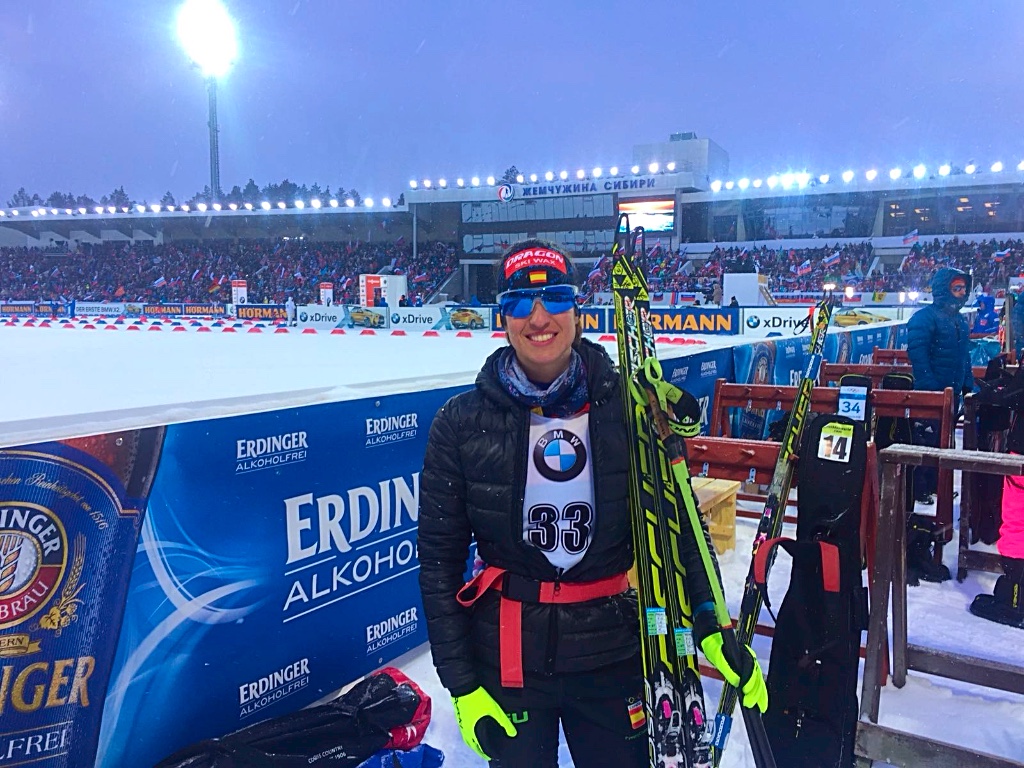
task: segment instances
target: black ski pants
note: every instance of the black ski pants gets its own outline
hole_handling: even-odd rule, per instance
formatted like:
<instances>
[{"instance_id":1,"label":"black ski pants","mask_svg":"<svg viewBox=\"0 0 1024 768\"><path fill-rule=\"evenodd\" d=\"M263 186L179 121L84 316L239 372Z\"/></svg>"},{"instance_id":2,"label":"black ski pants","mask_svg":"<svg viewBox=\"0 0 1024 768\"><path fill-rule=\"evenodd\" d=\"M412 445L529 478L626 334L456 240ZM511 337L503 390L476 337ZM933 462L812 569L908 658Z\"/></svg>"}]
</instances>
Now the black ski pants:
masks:
<instances>
[{"instance_id":1,"label":"black ski pants","mask_svg":"<svg viewBox=\"0 0 1024 768\"><path fill-rule=\"evenodd\" d=\"M648 742L646 725L636 712L642 713L643 685L639 658L634 658L620 665L586 674L547 676L540 680L527 674L524 689L504 688L500 685L498 669L481 669L484 686L515 723L518 736L509 739L502 729L489 719L478 730L481 746L492 759L489 768L557 768L560 723L576 768L648 768Z\"/></svg>"}]
</instances>

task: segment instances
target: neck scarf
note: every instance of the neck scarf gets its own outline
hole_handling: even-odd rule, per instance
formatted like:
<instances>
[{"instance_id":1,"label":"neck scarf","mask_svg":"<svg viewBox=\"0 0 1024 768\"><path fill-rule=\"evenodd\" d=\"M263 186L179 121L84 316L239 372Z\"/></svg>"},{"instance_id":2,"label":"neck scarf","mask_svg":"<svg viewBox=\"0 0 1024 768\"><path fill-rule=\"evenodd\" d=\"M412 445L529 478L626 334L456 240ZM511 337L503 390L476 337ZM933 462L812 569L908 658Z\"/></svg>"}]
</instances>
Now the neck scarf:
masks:
<instances>
[{"instance_id":1,"label":"neck scarf","mask_svg":"<svg viewBox=\"0 0 1024 768\"><path fill-rule=\"evenodd\" d=\"M538 409L546 417L563 418L577 413L583 409L588 399L586 368L581 357L576 350L572 350L569 367L557 378L545 388L530 381L520 365L512 347L508 347L499 358L496 366L498 379L507 392L515 399L532 409Z\"/></svg>"}]
</instances>

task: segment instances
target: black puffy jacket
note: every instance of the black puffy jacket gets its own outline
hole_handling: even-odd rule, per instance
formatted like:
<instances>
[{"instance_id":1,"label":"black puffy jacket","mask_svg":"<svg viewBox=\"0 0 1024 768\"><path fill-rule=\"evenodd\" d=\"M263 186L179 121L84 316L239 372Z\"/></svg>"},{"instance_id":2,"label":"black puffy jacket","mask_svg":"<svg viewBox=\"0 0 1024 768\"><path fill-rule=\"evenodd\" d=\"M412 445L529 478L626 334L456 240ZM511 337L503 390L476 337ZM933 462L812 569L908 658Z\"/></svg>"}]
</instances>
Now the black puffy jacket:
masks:
<instances>
[{"instance_id":1,"label":"black puffy jacket","mask_svg":"<svg viewBox=\"0 0 1024 768\"><path fill-rule=\"evenodd\" d=\"M541 551L523 541L522 509L525 490L529 410L503 390L494 369L501 349L488 358L472 390L453 397L439 411L431 427L420 484L419 541L420 583L433 659L442 683L454 695L466 694L480 685L475 669L480 662L498 668L498 592L489 591L470 608L460 606L455 597L463 582L471 536L476 535L479 556L488 564L539 581L555 581L558 574ZM578 349L586 366L590 396L590 433L596 510L592 541L583 559L561 577L564 582L591 581L624 572L632 565L633 553L628 503L628 450L618 375L603 348L583 339ZM591 671L626 659L639 652L636 594L632 593L569 605L523 603L523 668L528 675Z\"/></svg>"}]
</instances>

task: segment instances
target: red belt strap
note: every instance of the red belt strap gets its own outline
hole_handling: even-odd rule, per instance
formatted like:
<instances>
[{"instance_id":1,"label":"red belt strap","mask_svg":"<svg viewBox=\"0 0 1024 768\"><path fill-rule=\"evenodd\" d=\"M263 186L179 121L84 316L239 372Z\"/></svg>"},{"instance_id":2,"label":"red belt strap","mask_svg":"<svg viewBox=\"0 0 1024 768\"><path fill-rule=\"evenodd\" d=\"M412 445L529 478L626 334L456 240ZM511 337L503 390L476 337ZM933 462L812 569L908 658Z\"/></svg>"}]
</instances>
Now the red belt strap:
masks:
<instances>
[{"instance_id":1,"label":"red belt strap","mask_svg":"<svg viewBox=\"0 0 1024 768\"><path fill-rule=\"evenodd\" d=\"M523 598L527 602L534 602L548 604L564 604L577 603L621 594L629 588L627 573L622 573L602 579L586 582L540 582L517 577L500 568L489 566L461 588L456 598L463 607L470 607L488 590L493 589L502 593L499 605L499 653L501 672L501 682L504 687L520 688L524 686L522 651L522 600L508 596L509 579L517 579L521 587L524 582L530 587L536 586L536 594Z\"/></svg>"},{"instance_id":2,"label":"red belt strap","mask_svg":"<svg viewBox=\"0 0 1024 768\"><path fill-rule=\"evenodd\" d=\"M840 592L840 572L839 551L836 545L822 541L818 541L821 555L822 573L822 580L824 591L835 593ZM756 584L762 587L766 585L767 572L767 564L773 550L777 545L789 549L789 546L799 544L782 536L767 540L760 545L754 558L754 580Z\"/></svg>"}]
</instances>

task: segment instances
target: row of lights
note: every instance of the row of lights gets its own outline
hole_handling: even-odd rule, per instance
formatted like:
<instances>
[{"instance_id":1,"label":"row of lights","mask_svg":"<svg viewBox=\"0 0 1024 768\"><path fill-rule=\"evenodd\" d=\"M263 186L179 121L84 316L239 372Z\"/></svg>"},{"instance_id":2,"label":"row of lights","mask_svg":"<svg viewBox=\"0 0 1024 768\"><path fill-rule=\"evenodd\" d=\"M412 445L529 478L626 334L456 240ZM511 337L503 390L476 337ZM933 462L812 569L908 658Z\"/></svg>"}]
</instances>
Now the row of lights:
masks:
<instances>
[{"instance_id":1,"label":"row of lights","mask_svg":"<svg viewBox=\"0 0 1024 768\"><path fill-rule=\"evenodd\" d=\"M782 190L796 187L802 189L808 186L812 179L812 175L806 172L788 173L769 176L766 180L742 178L737 181L726 181L716 180L711 183L711 190L716 193L724 189L731 190L735 187L743 191L751 187L756 189L765 184L771 189L781 186ZM910 172L915 179L920 180L927 176L928 170L924 164L917 164ZM903 169L896 167L890 170L888 176L893 181L897 181L905 175ZM852 170L845 170L840 177L844 183L851 183L857 174ZM948 177L952 171L951 165L947 163L938 167L938 176ZM864 177L869 183L878 178L878 170L870 169L865 172ZM1004 165L1000 160L992 164L989 169L991 173L1001 173L1004 169ZM968 163L963 172L969 175L976 173L979 167L974 163ZM830 174L822 174L816 178L820 184L828 184L831 179ZM1024 159L1017 166L1017 171L1024 171Z\"/></svg>"},{"instance_id":2,"label":"row of lights","mask_svg":"<svg viewBox=\"0 0 1024 768\"><path fill-rule=\"evenodd\" d=\"M204 212L208 210L219 211L226 209L233 211L241 209L252 211L257 207L252 203L237 204L231 203L225 206L219 203L208 204L200 202L194 207L197 212ZM156 213L163 211L172 212L177 211L188 213L193 209L185 203L181 206L152 204L148 206L136 204L133 209L139 213L151 212ZM77 209L66 208L62 210L55 208L38 208L31 211L33 217L64 214L73 215ZM97 214L131 213L132 208L127 206L118 207L112 206L97 206L92 210ZM344 207L355 208L357 204L354 199L348 197L343 202L333 198L326 204L333 208ZM308 203L309 208L320 209L325 205L318 199L313 199ZM308 205L304 200L294 200L292 207L296 209L304 209ZM264 201L257 206L264 211L270 211L274 206L268 201ZM361 202L364 207L372 209L376 202L371 198L366 198ZM391 207L392 202L390 198L386 197L381 200L381 205L386 208ZM287 209L288 205L284 201L276 203L276 209ZM77 213L83 215L89 213L89 209L79 206ZM0 208L0 217L8 216L7 212ZM13 216L17 216L21 213L15 209L9 213Z\"/></svg>"},{"instance_id":3,"label":"row of lights","mask_svg":"<svg viewBox=\"0 0 1024 768\"><path fill-rule=\"evenodd\" d=\"M901 304L905 303L908 298L913 302L917 300L920 296L919 292L915 290L908 291L900 291L898 294L898 299ZM852 286L846 286L844 289L844 294L847 299L852 299L857 289ZM826 291L835 291L838 286L834 283L825 283L822 288Z\"/></svg>"},{"instance_id":4,"label":"row of lights","mask_svg":"<svg viewBox=\"0 0 1024 768\"><path fill-rule=\"evenodd\" d=\"M419 181L414 179L409 182L410 188L415 189L422 187L430 190L435 184L429 179ZM528 175L520 174L516 176L516 182L523 185L528 178L531 183L537 183L541 177L537 174L533 173ZM647 173L655 174L661 171L661 165L657 162L652 162L647 167ZM590 171L589 178L601 178L604 174L604 168L596 167ZM481 177L474 176L468 182L470 187L481 187ZM583 169L578 169L575 173L575 177L580 180L588 178L587 172ZM607 170L610 177L618 176L620 172L619 166L613 166ZM549 182L554 181L556 173L552 171L548 171L543 174L544 179ZM674 172L676 168L676 162L669 162L664 167L664 172ZM497 182L496 178L492 175L486 177L485 182L487 186L495 186ZM562 170L556 176L561 180L567 180L570 175L568 170ZM436 183L437 187L443 189L448 187L447 179L441 178ZM455 183L458 188L464 188L468 185L464 178L458 178ZM633 165L629 171L634 175L639 175L641 171L641 165Z\"/></svg>"}]
</instances>

